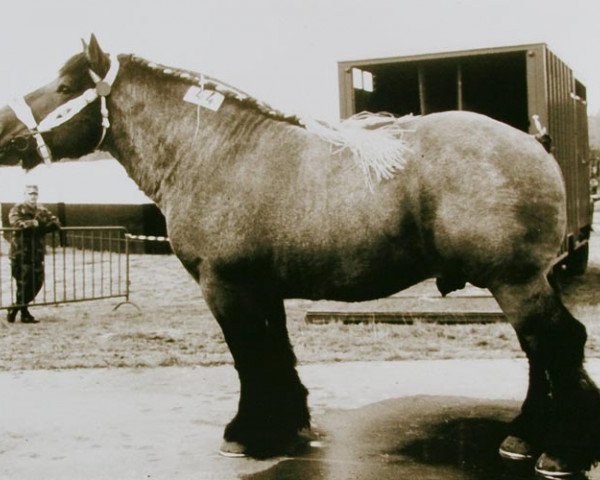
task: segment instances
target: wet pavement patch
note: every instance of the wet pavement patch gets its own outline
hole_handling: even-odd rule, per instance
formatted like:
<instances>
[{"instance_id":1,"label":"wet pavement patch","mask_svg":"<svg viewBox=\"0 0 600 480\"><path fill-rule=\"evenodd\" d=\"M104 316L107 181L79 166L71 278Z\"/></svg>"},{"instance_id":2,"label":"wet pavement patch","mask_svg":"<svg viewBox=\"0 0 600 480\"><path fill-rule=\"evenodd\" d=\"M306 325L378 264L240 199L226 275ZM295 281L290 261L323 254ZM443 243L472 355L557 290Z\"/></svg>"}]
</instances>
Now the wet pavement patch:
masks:
<instances>
[{"instance_id":1,"label":"wet pavement patch","mask_svg":"<svg viewBox=\"0 0 600 480\"><path fill-rule=\"evenodd\" d=\"M520 403L512 401L480 400L456 397L420 396L387 400L356 409L331 411L313 419L322 433L323 448L312 448L306 454L284 459L267 470L242 477L246 480L324 479L347 480L412 479L419 480L523 480L535 478L532 465L514 465L501 460L498 454L499 445L507 433L508 424L519 411Z\"/></svg>"}]
</instances>

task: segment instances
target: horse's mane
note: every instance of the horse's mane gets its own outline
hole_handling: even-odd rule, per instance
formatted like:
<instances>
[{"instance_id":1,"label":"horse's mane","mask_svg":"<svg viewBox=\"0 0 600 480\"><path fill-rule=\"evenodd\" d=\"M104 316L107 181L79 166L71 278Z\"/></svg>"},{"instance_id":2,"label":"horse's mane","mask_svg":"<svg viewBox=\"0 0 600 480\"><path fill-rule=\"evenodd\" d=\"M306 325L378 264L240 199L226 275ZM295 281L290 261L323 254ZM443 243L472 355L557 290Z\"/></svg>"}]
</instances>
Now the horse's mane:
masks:
<instances>
[{"instance_id":1,"label":"horse's mane","mask_svg":"<svg viewBox=\"0 0 600 480\"><path fill-rule=\"evenodd\" d=\"M247 107L251 108L272 119L289 123L296 126L302 126L301 122L298 116L291 114L286 114L271 107L267 104L256 99L245 92L222 81L208 75L188 70L166 66L145 59L135 55L128 55L127 57L136 64L149 69L161 75L177 78L191 85L200 86L205 89L217 91L222 94L226 98L232 99Z\"/></svg>"},{"instance_id":2,"label":"horse's mane","mask_svg":"<svg viewBox=\"0 0 600 480\"><path fill-rule=\"evenodd\" d=\"M162 65L134 55L130 54L123 57L127 60L161 75L182 80L186 83L219 92L227 98L232 99L276 121L282 121L304 129L336 147L334 153L347 149L351 151L356 162L367 177L368 183L372 188L373 182L391 178L396 172L404 168L408 148L404 137L406 132L410 132L404 124L413 116L396 117L390 114L362 112L352 116L336 124L329 123L278 111L239 89L210 76L196 72ZM67 61L60 71L61 74L87 72L85 54L78 54Z\"/></svg>"}]
</instances>

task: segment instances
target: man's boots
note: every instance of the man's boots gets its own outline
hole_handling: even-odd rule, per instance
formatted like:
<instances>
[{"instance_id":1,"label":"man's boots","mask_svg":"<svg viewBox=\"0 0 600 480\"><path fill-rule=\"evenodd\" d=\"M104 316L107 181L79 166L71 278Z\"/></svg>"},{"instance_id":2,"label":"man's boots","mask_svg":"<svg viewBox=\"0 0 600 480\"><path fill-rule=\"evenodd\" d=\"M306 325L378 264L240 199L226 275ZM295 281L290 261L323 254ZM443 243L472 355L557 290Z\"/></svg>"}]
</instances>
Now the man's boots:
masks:
<instances>
[{"instance_id":1,"label":"man's boots","mask_svg":"<svg viewBox=\"0 0 600 480\"><path fill-rule=\"evenodd\" d=\"M39 321L34 318L30 313L27 308L28 307L23 307L21 310L21 322L24 323L30 324L39 323Z\"/></svg>"},{"instance_id":2,"label":"man's boots","mask_svg":"<svg viewBox=\"0 0 600 480\"><path fill-rule=\"evenodd\" d=\"M9 323L13 323L15 322L18 311L18 309L16 308L9 308L7 312L7 320Z\"/></svg>"}]
</instances>

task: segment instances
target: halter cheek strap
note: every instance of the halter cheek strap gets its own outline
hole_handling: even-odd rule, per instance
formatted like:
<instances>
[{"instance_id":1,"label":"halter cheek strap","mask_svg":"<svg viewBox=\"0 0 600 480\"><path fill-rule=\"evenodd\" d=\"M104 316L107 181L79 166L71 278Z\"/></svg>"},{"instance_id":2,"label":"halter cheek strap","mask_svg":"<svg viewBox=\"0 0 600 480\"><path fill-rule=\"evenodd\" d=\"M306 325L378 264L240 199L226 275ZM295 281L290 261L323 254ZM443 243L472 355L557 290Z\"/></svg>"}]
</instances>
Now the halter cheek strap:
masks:
<instances>
[{"instance_id":1,"label":"halter cheek strap","mask_svg":"<svg viewBox=\"0 0 600 480\"><path fill-rule=\"evenodd\" d=\"M21 96L9 102L9 106L21 122L25 124L36 141L38 153L46 164L51 164L52 155L41 134L50 131L68 121L99 97L101 102L102 130L101 138L95 148L98 148L103 141L110 125L106 103L106 98L110 92L119 70L119 62L115 55L106 76L102 79L90 69L89 73L95 84L95 88L90 88L77 97L58 107L38 123L36 122L30 107Z\"/></svg>"},{"instance_id":2,"label":"halter cheek strap","mask_svg":"<svg viewBox=\"0 0 600 480\"><path fill-rule=\"evenodd\" d=\"M38 125L34 118L31 110L29 106L25 101L23 97L16 97L9 101L8 106L12 109L16 116L30 131L36 141L38 154L42 157L45 164L51 164L51 153L41 134L37 129Z\"/></svg>"}]
</instances>

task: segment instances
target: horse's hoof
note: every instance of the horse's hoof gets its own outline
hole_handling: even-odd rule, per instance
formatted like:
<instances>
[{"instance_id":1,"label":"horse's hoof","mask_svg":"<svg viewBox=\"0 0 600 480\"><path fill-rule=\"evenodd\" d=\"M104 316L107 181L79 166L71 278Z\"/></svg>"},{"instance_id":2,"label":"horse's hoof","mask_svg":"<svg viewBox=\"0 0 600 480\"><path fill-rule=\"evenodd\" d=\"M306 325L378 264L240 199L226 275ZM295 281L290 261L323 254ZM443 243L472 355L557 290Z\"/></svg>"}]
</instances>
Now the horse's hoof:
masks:
<instances>
[{"instance_id":1,"label":"horse's hoof","mask_svg":"<svg viewBox=\"0 0 600 480\"><path fill-rule=\"evenodd\" d=\"M245 446L237 442L224 440L221 446L219 451L220 455L231 458L242 458L247 456Z\"/></svg>"},{"instance_id":2,"label":"horse's hoof","mask_svg":"<svg viewBox=\"0 0 600 480\"><path fill-rule=\"evenodd\" d=\"M536 462L535 471L539 476L549 479L558 479L574 477L582 473L581 469L575 468L566 461L546 453L543 453Z\"/></svg>"},{"instance_id":3,"label":"horse's hoof","mask_svg":"<svg viewBox=\"0 0 600 480\"><path fill-rule=\"evenodd\" d=\"M533 460L535 453L533 447L528 442L517 436L510 435L504 439L499 448L499 453L502 458L513 461L528 461Z\"/></svg>"},{"instance_id":4,"label":"horse's hoof","mask_svg":"<svg viewBox=\"0 0 600 480\"><path fill-rule=\"evenodd\" d=\"M250 449L240 442L224 440L219 451L220 455L231 458L241 458L245 457L266 458L278 455L295 455L305 452L307 448L313 446L313 442L317 444L314 446L321 446L317 440L319 437L312 431L308 427L297 432L297 435L291 438L284 443L280 444L275 448L270 448L266 447Z\"/></svg>"},{"instance_id":5,"label":"horse's hoof","mask_svg":"<svg viewBox=\"0 0 600 480\"><path fill-rule=\"evenodd\" d=\"M302 442L308 444L313 441L317 441L320 438L318 434L309 427L305 427L305 428L300 429L297 434L297 438L298 442Z\"/></svg>"}]
</instances>

